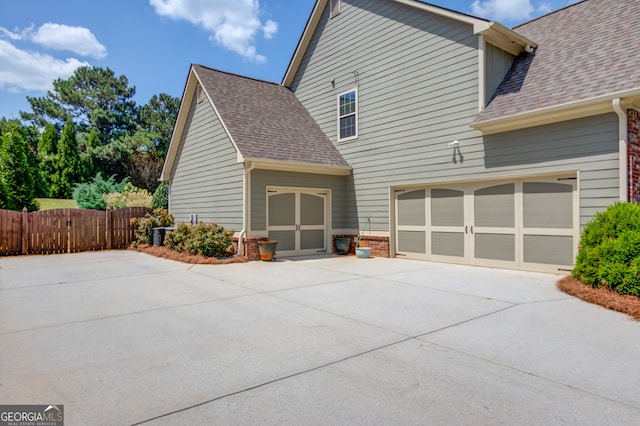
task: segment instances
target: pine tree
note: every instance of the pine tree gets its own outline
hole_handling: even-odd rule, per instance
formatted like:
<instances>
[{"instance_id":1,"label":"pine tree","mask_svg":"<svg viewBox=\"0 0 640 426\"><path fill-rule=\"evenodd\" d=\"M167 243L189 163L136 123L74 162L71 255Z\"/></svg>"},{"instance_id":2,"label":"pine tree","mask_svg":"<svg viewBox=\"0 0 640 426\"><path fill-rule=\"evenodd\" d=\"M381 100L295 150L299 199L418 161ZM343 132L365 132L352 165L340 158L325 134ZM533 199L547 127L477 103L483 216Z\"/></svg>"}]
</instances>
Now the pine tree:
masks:
<instances>
[{"instance_id":1,"label":"pine tree","mask_svg":"<svg viewBox=\"0 0 640 426\"><path fill-rule=\"evenodd\" d=\"M55 174L56 174L56 156L58 147L59 137L56 127L52 124L47 124L38 144L38 159L40 171L46 183L47 191L50 193Z\"/></svg>"},{"instance_id":2,"label":"pine tree","mask_svg":"<svg viewBox=\"0 0 640 426\"><path fill-rule=\"evenodd\" d=\"M81 169L80 158L76 136L75 127L70 119L67 119L59 142L56 157L56 171L53 176L51 188L51 196L57 198L70 198L75 184L78 183L81 177Z\"/></svg>"},{"instance_id":3,"label":"pine tree","mask_svg":"<svg viewBox=\"0 0 640 426\"><path fill-rule=\"evenodd\" d=\"M22 135L18 123L12 123L5 127L2 137L0 156L0 175L3 182L3 189L5 202L4 208L18 211L25 207L29 210L37 210L38 206L35 200L34 175L29 163L28 156L28 147Z\"/></svg>"}]
</instances>

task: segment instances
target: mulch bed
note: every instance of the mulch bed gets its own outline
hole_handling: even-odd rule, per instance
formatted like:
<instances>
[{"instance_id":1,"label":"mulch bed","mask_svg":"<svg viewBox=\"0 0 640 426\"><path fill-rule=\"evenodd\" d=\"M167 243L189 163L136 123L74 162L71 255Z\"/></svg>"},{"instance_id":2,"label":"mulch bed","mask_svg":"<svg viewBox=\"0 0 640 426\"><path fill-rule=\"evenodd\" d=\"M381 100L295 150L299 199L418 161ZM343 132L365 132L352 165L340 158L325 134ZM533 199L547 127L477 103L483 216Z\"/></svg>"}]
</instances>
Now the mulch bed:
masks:
<instances>
[{"instance_id":1,"label":"mulch bed","mask_svg":"<svg viewBox=\"0 0 640 426\"><path fill-rule=\"evenodd\" d=\"M562 291L585 301L599 305L609 309L629 315L636 320L640 321L640 298L629 295L621 295L608 288L593 288L570 276L566 276L557 283L558 288Z\"/></svg>"},{"instance_id":2,"label":"mulch bed","mask_svg":"<svg viewBox=\"0 0 640 426\"><path fill-rule=\"evenodd\" d=\"M248 262L248 258L245 256L229 257L231 258L221 259L207 257L200 255L192 255L188 253L179 253L172 251L166 247L142 244L135 248L131 249L158 257L182 262L192 264L219 264L242 263Z\"/></svg>"}]
</instances>

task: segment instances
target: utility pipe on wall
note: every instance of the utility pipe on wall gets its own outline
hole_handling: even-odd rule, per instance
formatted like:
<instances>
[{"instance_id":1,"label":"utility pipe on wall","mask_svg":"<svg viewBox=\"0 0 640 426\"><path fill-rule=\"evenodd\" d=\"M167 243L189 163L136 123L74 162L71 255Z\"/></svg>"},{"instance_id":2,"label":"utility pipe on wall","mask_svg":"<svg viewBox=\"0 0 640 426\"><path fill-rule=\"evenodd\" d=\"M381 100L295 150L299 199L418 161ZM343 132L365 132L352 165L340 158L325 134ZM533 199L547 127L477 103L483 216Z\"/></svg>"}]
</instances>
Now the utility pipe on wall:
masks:
<instances>
[{"instance_id":1,"label":"utility pipe on wall","mask_svg":"<svg viewBox=\"0 0 640 426\"><path fill-rule=\"evenodd\" d=\"M628 161L628 140L627 117L626 109L622 105L622 101L620 97L612 100L613 109L619 117L619 197L621 201L628 201L628 188L629 184Z\"/></svg>"},{"instance_id":2,"label":"utility pipe on wall","mask_svg":"<svg viewBox=\"0 0 640 426\"><path fill-rule=\"evenodd\" d=\"M244 255L244 251L243 240L249 228L249 217L248 210L249 202L248 197L250 192L248 186L250 182L250 178L249 174L255 167L255 163L251 162L244 162L243 185L243 229L240 231L238 239L238 255Z\"/></svg>"}]
</instances>

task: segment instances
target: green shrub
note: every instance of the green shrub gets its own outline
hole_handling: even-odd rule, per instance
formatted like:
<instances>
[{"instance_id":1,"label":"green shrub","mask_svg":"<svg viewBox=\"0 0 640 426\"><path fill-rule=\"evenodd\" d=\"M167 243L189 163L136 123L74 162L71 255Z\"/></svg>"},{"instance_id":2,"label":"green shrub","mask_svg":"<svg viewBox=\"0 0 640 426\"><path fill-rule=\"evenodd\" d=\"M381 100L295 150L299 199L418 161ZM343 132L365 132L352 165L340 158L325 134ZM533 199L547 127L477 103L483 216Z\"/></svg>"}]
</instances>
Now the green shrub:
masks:
<instances>
[{"instance_id":1,"label":"green shrub","mask_svg":"<svg viewBox=\"0 0 640 426\"><path fill-rule=\"evenodd\" d=\"M610 288L621 294L627 294L640 296L640 205L631 203L615 203L603 212L597 213L594 217L585 227L580 240L580 247L572 275L583 282L596 288L602 286Z\"/></svg>"},{"instance_id":2,"label":"green shrub","mask_svg":"<svg viewBox=\"0 0 640 426\"><path fill-rule=\"evenodd\" d=\"M190 226L182 223L173 231L166 235L164 243L171 250L181 253L186 252L193 255L199 254L208 257L222 257L232 255L232 243L233 231L225 230L222 226L215 224L207 224L201 223L194 226Z\"/></svg>"},{"instance_id":3,"label":"green shrub","mask_svg":"<svg viewBox=\"0 0 640 426\"><path fill-rule=\"evenodd\" d=\"M152 207L152 195L147 190L139 188L130 183L126 183L122 192L115 192L103 195L106 206L112 209L117 209L129 207Z\"/></svg>"},{"instance_id":4,"label":"green shrub","mask_svg":"<svg viewBox=\"0 0 640 426\"><path fill-rule=\"evenodd\" d=\"M120 183L115 181L115 174L105 180L99 172L92 180L91 182L77 184L73 192L73 198L79 207L88 209L105 210L107 206L103 195L113 193L122 193L127 183L128 178L123 179Z\"/></svg>"},{"instance_id":5,"label":"green shrub","mask_svg":"<svg viewBox=\"0 0 640 426\"><path fill-rule=\"evenodd\" d=\"M157 189L155 191L152 198L152 203L151 207L155 209L156 208L161 208L168 209L169 188L166 182L161 182Z\"/></svg>"},{"instance_id":6,"label":"green shrub","mask_svg":"<svg viewBox=\"0 0 640 426\"><path fill-rule=\"evenodd\" d=\"M131 223L135 226L135 235L136 239L133 243L134 247L140 244L152 244L153 240L153 228L160 227L169 227L174 225L174 217L165 209L154 209L151 213L147 213L144 217L131 219Z\"/></svg>"}]
</instances>

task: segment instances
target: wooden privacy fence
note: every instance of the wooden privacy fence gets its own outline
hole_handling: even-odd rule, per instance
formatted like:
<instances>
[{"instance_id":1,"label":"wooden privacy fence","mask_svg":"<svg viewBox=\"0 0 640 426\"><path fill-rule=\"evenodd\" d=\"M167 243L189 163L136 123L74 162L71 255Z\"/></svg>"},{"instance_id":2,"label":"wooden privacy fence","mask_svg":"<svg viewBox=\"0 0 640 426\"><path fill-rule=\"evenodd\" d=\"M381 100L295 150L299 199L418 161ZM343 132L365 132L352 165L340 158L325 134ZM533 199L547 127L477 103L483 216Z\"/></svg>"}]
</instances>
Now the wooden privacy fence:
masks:
<instances>
[{"instance_id":1,"label":"wooden privacy fence","mask_svg":"<svg viewBox=\"0 0 640 426\"><path fill-rule=\"evenodd\" d=\"M134 228L131 224L131 218L144 216L151 209L143 207L130 207L124 209L100 211L96 210L72 209L56 209L29 213L26 209L21 212L0 209L0 256L12 255L70 253L95 250L127 248L134 239Z\"/></svg>"}]
</instances>

